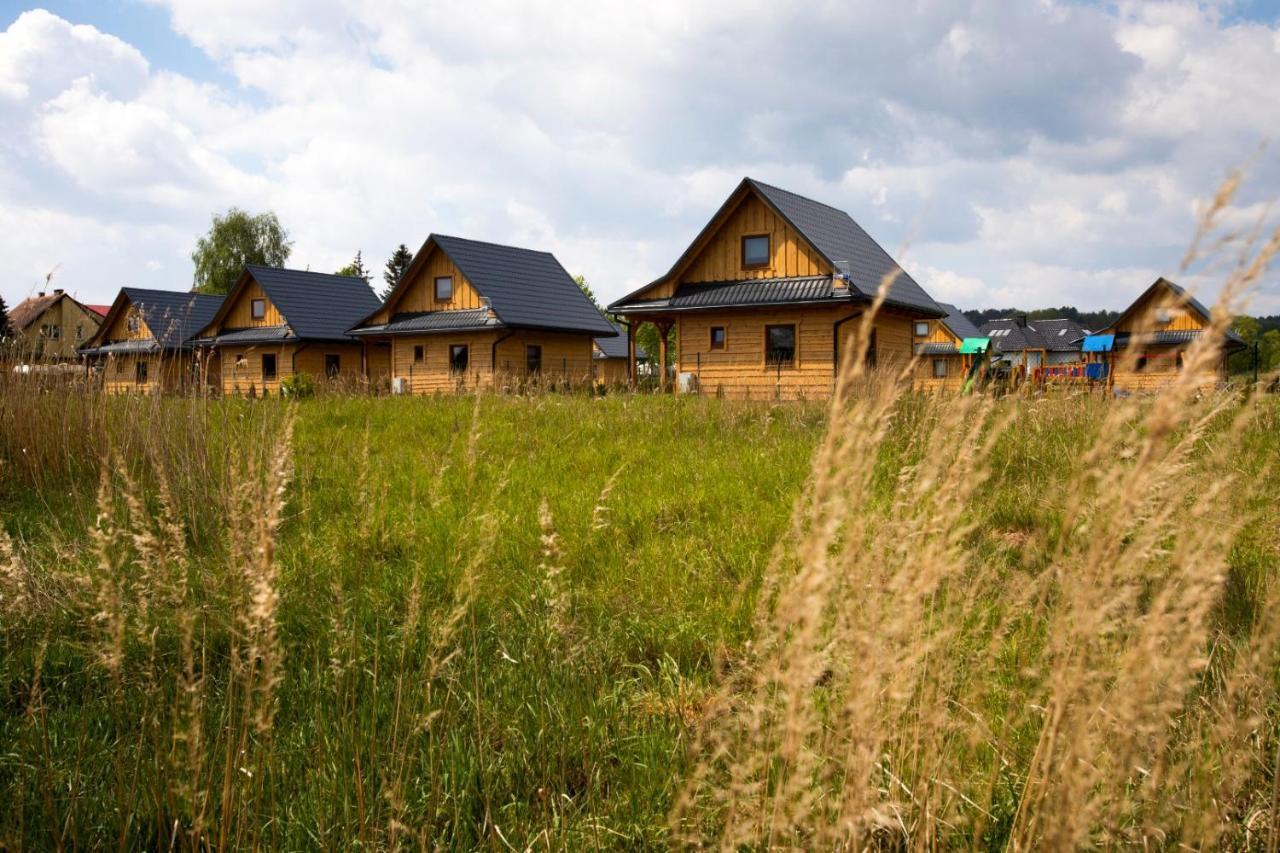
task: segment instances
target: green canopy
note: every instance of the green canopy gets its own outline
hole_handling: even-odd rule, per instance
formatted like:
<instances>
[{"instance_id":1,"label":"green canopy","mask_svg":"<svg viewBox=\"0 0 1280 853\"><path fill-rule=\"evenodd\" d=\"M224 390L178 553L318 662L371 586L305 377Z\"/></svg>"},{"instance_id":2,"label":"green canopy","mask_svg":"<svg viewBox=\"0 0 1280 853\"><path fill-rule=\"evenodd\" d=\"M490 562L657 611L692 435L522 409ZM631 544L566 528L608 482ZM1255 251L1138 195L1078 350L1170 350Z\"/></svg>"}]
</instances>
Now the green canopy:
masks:
<instances>
[{"instance_id":1,"label":"green canopy","mask_svg":"<svg viewBox=\"0 0 1280 853\"><path fill-rule=\"evenodd\" d=\"M990 338L984 337L980 338L964 338L959 349L959 354L973 354L986 352L990 344Z\"/></svg>"}]
</instances>

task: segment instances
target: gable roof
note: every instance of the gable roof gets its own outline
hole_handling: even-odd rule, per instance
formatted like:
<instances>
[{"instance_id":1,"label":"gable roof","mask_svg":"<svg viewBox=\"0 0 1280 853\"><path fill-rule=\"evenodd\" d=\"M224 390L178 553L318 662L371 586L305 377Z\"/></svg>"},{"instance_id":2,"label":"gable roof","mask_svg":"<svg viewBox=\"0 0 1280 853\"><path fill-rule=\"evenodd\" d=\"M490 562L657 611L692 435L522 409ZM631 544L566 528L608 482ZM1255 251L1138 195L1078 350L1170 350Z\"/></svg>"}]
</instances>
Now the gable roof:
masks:
<instances>
[{"instance_id":1,"label":"gable roof","mask_svg":"<svg viewBox=\"0 0 1280 853\"><path fill-rule=\"evenodd\" d=\"M10 309L9 314L10 325L14 332L21 332L28 327L56 301L64 294L41 294L34 297L29 297Z\"/></svg>"},{"instance_id":2,"label":"gable roof","mask_svg":"<svg viewBox=\"0 0 1280 853\"><path fill-rule=\"evenodd\" d=\"M437 248L447 256L482 298L486 299L499 324L503 326L586 333L602 337L612 337L618 333L551 253L444 235L430 234L388 299L389 304L405 288L410 286L433 248ZM398 314L381 326L365 326L377 311L375 307L358 319L362 330L413 331L390 327L411 318ZM428 313L437 314L462 313L447 310Z\"/></svg>"},{"instance_id":3,"label":"gable roof","mask_svg":"<svg viewBox=\"0 0 1280 853\"><path fill-rule=\"evenodd\" d=\"M159 346L172 349L184 347L189 339L211 322L224 300L223 296L186 292L124 287L106 313L107 318L82 349L87 350L101 344L116 318L131 305L139 311Z\"/></svg>"},{"instance_id":4,"label":"gable roof","mask_svg":"<svg viewBox=\"0 0 1280 853\"><path fill-rule=\"evenodd\" d=\"M111 305L96 304L83 304L86 309L105 318L111 307Z\"/></svg>"},{"instance_id":5,"label":"gable roof","mask_svg":"<svg viewBox=\"0 0 1280 853\"><path fill-rule=\"evenodd\" d=\"M224 321L236 299L250 280L256 281L292 331L293 339L335 341L348 340L347 331L361 318L376 310L380 304L378 297L363 278L255 265L248 265L214 316L204 328L216 327Z\"/></svg>"},{"instance_id":6,"label":"gable roof","mask_svg":"<svg viewBox=\"0 0 1280 853\"><path fill-rule=\"evenodd\" d=\"M1163 277L1159 277L1134 300L1116 320L1102 331L1111 333L1123 322L1131 317L1142 303L1158 289L1164 288L1171 292L1179 304L1184 305L1199 315L1204 322L1209 323L1212 318L1210 309L1192 295L1183 287ZM1245 341L1232 329L1228 328L1226 335L1229 342L1243 345Z\"/></svg>"},{"instance_id":7,"label":"gable roof","mask_svg":"<svg viewBox=\"0 0 1280 853\"><path fill-rule=\"evenodd\" d=\"M981 328L981 335L990 338L994 347L1001 352L1020 352L1024 350L1042 350L1060 352L1078 351L1088 332L1076 322L1067 318L1023 321L1017 318L1003 318L985 322Z\"/></svg>"},{"instance_id":8,"label":"gable roof","mask_svg":"<svg viewBox=\"0 0 1280 853\"><path fill-rule=\"evenodd\" d=\"M885 276L893 275L886 298L886 303L941 317L945 312L882 247L844 211L746 176L739 185L671 268L666 275L612 304L610 309L619 309L655 285L669 279L677 273L709 234L718 227L723 217L748 193L755 193L817 251L832 269L847 280L851 297L861 301L873 301Z\"/></svg>"},{"instance_id":9,"label":"gable roof","mask_svg":"<svg viewBox=\"0 0 1280 853\"><path fill-rule=\"evenodd\" d=\"M953 335L960 339L984 337L983 333L962 313L958 307L952 304L939 302L938 306L948 313L941 322Z\"/></svg>"}]
</instances>

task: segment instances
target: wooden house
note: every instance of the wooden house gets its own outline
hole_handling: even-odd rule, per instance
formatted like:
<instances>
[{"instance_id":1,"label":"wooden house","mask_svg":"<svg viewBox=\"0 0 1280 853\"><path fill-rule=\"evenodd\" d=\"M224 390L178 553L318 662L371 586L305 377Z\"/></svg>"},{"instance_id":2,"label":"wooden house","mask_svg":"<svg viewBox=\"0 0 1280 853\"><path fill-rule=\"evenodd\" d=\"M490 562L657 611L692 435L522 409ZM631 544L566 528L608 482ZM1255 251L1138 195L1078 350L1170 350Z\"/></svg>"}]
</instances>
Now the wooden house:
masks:
<instances>
[{"instance_id":1,"label":"wooden house","mask_svg":"<svg viewBox=\"0 0 1280 853\"><path fill-rule=\"evenodd\" d=\"M998 365L1015 381L1047 381L1085 379L1082 343L1089 332L1073 320L1066 318L1030 320L1025 316L989 320L981 326L981 334L991 340L992 352Z\"/></svg>"},{"instance_id":2,"label":"wooden house","mask_svg":"<svg viewBox=\"0 0 1280 853\"><path fill-rule=\"evenodd\" d=\"M224 301L222 296L126 287L122 288L111 306L101 327L79 352L91 362L101 366L103 386L108 393L178 391L218 385L218 363L211 351L194 349L190 339L211 321Z\"/></svg>"},{"instance_id":3,"label":"wooden house","mask_svg":"<svg viewBox=\"0 0 1280 853\"><path fill-rule=\"evenodd\" d=\"M1131 304L1114 323L1089 339L1087 348L1090 361L1105 365L1109 387L1125 391L1157 390L1169 384L1183 370L1186 351L1207 333L1211 324L1210 310L1180 286L1162 277L1158 279ZM1227 379L1227 356L1244 348L1244 342L1235 332L1228 329L1220 343L1221 349L1211 368L1203 372L1200 385L1211 388Z\"/></svg>"},{"instance_id":4,"label":"wooden house","mask_svg":"<svg viewBox=\"0 0 1280 853\"><path fill-rule=\"evenodd\" d=\"M258 266L247 266L212 319L198 335L197 345L212 347L219 359L223 394L274 394L280 391L281 382L295 375L306 375L319 382L377 377L380 365L366 363L360 343L346 332L361 318L377 308L379 299L363 278Z\"/></svg>"},{"instance_id":5,"label":"wooden house","mask_svg":"<svg viewBox=\"0 0 1280 853\"><path fill-rule=\"evenodd\" d=\"M669 329L676 329L678 383L683 390L736 397L767 398L823 397L831 394L842 354L854 350L861 317L869 308L885 276L893 276L886 301L874 319L867 343L867 361L878 364L904 363L913 357L914 323L941 318L946 313L846 212L746 177L664 276L612 304L609 311L625 316L632 334L640 323L653 322L659 330L659 374L666 385Z\"/></svg>"},{"instance_id":6,"label":"wooden house","mask_svg":"<svg viewBox=\"0 0 1280 853\"><path fill-rule=\"evenodd\" d=\"M595 339L616 337L617 332L551 253L435 234L429 236L383 305L368 313L350 331L372 352L381 349L389 359L393 392L402 393L462 392L484 388L513 388L527 382L590 384L595 371Z\"/></svg>"},{"instance_id":7,"label":"wooden house","mask_svg":"<svg viewBox=\"0 0 1280 853\"><path fill-rule=\"evenodd\" d=\"M628 331L619 328L617 337L594 339L594 378L597 385L615 387L628 384L630 379L630 344ZM646 362L647 353L637 345L636 356L638 362Z\"/></svg>"},{"instance_id":8,"label":"wooden house","mask_svg":"<svg viewBox=\"0 0 1280 853\"><path fill-rule=\"evenodd\" d=\"M937 303L947 316L931 320L917 320L913 325L913 335L919 360L916 367L915 385L919 390L940 391L955 391L962 387L973 366L973 360L986 357L983 352L966 352L965 349L977 349L976 345L965 346L965 341L985 341L989 339L953 304Z\"/></svg>"},{"instance_id":9,"label":"wooden house","mask_svg":"<svg viewBox=\"0 0 1280 853\"><path fill-rule=\"evenodd\" d=\"M56 289L49 293L42 292L19 303L9 313L11 331L16 340L17 357L25 361L49 362L70 361L77 359L77 352L100 328L108 307L81 303L61 289Z\"/></svg>"}]
</instances>

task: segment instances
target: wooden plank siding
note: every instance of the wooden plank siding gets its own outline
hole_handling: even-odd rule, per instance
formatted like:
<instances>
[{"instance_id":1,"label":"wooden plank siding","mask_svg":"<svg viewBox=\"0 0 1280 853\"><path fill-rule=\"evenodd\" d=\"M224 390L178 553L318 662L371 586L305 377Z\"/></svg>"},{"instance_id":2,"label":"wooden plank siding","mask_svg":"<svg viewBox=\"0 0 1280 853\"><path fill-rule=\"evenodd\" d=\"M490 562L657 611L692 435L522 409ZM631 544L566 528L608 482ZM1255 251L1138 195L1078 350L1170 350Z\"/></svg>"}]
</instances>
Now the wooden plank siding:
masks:
<instances>
[{"instance_id":1,"label":"wooden plank siding","mask_svg":"<svg viewBox=\"0 0 1280 853\"><path fill-rule=\"evenodd\" d=\"M593 374L592 339L585 335L525 330L501 330L394 337L391 346L391 378L405 380L407 392L415 394L453 393L513 387L530 379L527 369L527 345L542 346L542 369L538 380L546 382L570 382L576 384L589 382ZM453 373L450 364L451 346L464 345L469 347L468 368L464 374ZM422 347L422 361L415 360L416 347Z\"/></svg>"},{"instance_id":2,"label":"wooden plank siding","mask_svg":"<svg viewBox=\"0 0 1280 853\"><path fill-rule=\"evenodd\" d=\"M834 386L836 358L834 328L836 321L858 313L849 306L821 306L742 309L698 312L677 317L678 372L697 374L699 393L733 398L758 399L820 398L830 395ZM877 364L887 367L900 367L913 357L911 317L885 310L875 320ZM797 350L794 364L780 368L766 364L765 327L771 325L795 325ZM847 320L839 329L841 358L855 346L861 319ZM710 329L716 325L725 328L725 347L713 350L710 346Z\"/></svg>"},{"instance_id":3,"label":"wooden plank siding","mask_svg":"<svg viewBox=\"0 0 1280 853\"><path fill-rule=\"evenodd\" d=\"M629 380L628 362L626 358L600 358L594 360L594 378L597 384L612 387L625 385Z\"/></svg>"},{"instance_id":4,"label":"wooden plank siding","mask_svg":"<svg viewBox=\"0 0 1280 853\"><path fill-rule=\"evenodd\" d=\"M251 279L246 285L226 313L225 320L220 324L223 330L262 327L276 327L284 324L285 320L278 310L271 302L257 281ZM252 317L252 302L255 298L265 300L264 317L256 320Z\"/></svg>"},{"instance_id":5,"label":"wooden plank siding","mask_svg":"<svg viewBox=\"0 0 1280 853\"><path fill-rule=\"evenodd\" d=\"M103 340L108 341L139 340L154 340L155 336L147 324L142 312L135 306L130 304L127 308L119 313L105 334ZM130 327L130 320L134 320L134 326Z\"/></svg>"},{"instance_id":6,"label":"wooden plank siding","mask_svg":"<svg viewBox=\"0 0 1280 853\"><path fill-rule=\"evenodd\" d=\"M742 200L707 244L692 258L683 271L676 276L680 281L689 283L784 277L828 275L832 270L792 228L756 195L750 193ZM742 265L742 237L769 235L771 259L766 265L746 267Z\"/></svg>"},{"instance_id":7,"label":"wooden plank siding","mask_svg":"<svg viewBox=\"0 0 1280 853\"><path fill-rule=\"evenodd\" d=\"M962 387L965 376L971 364L970 357L957 354L950 355L921 355L913 375L913 386L918 390L929 392L948 392L957 391ZM930 332L924 337L913 336L913 345L922 345L928 343L951 344L958 348L963 341L953 333L940 318L913 322L913 333L915 322L928 322ZM946 374L943 378L935 375L935 361L942 361L946 366Z\"/></svg>"},{"instance_id":8,"label":"wooden plank siding","mask_svg":"<svg viewBox=\"0 0 1280 853\"><path fill-rule=\"evenodd\" d=\"M209 388L217 388L220 382L219 371L219 360L216 353L206 352L158 352L154 353L116 354L106 356L102 370L103 390L109 394L137 393L144 394L184 392L196 389L203 385ZM137 365L141 362L147 364L147 380L144 384L137 381Z\"/></svg>"},{"instance_id":9,"label":"wooden plank siding","mask_svg":"<svg viewBox=\"0 0 1280 853\"><path fill-rule=\"evenodd\" d=\"M1179 357L1188 350L1191 344L1167 346L1139 344L1110 354L1112 388L1134 392L1156 391L1171 384L1180 373ZM1201 331L1207 328L1207 321L1183 302L1179 296L1162 286L1143 295L1117 323L1104 331L1108 334L1127 333L1135 336L1156 331ZM1224 354L1213 369L1198 377L1197 384L1208 390L1227 379L1227 361ZM1168 312L1169 323L1156 323L1156 313L1162 310ZM1148 359L1142 369L1138 370L1138 358L1145 355Z\"/></svg>"},{"instance_id":10,"label":"wooden plank siding","mask_svg":"<svg viewBox=\"0 0 1280 853\"><path fill-rule=\"evenodd\" d=\"M339 355L340 361L339 382L361 377L361 346L356 343L303 342L248 346L222 346L218 348L221 359L221 382L224 395L245 395L252 390L255 395L278 394L281 382L297 373L309 375L318 382L326 381L325 356L329 354ZM262 355L267 353L276 355L276 377L272 380L262 380Z\"/></svg>"},{"instance_id":11,"label":"wooden plank siding","mask_svg":"<svg viewBox=\"0 0 1280 853\"><path fill-rule=\"evenodd\" d=\"M383 324L395 313L425 312L429 311L474 309L482 306L481 295L443 251L433 246L421 269L395 299L385 305L370 320L369 325ZM449 301L435 300L434 285L435 278L443 276L452 276L453 294Z\"/></svg>"}]
</instances>

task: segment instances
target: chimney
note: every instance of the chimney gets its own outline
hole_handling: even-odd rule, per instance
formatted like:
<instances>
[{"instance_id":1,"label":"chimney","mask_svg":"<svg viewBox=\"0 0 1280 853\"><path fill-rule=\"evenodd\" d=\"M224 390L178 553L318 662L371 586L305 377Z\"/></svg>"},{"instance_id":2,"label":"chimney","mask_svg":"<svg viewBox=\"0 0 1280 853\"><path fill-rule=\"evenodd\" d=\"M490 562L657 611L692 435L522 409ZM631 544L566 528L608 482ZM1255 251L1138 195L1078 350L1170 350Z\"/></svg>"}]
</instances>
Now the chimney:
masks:
<instances>
[{"instance_id":1,"label":"chimney","mask_svg":"<svg viewBox=\"0 0 1280 853\"><path fill-rule=\"evenodd\" d=\"M43 298L46 294L43 290L37 293L37 298Z\"/></svg>"},{"instance_id":2,"label":"chimney","mask_svg":"<svg viewBox=\"0 0 1280 853\"><path fill-rule=\"evenodd\" d=\"M61 288L57 288L53 290L54 295L60 295L64 293L64 290Z\"/></svg>"},{"instance_id":3,"label":"chimney","mask_svg":"<svg viewBox=\"0 0 1280 853\"><path fill-rule=\"evenodd\" d=\"M1025 328L1028 324L1028 315L1024 313L1017 316L1016 320L1016 324L1021 327Z\"/></svg>"}]
</instances>

